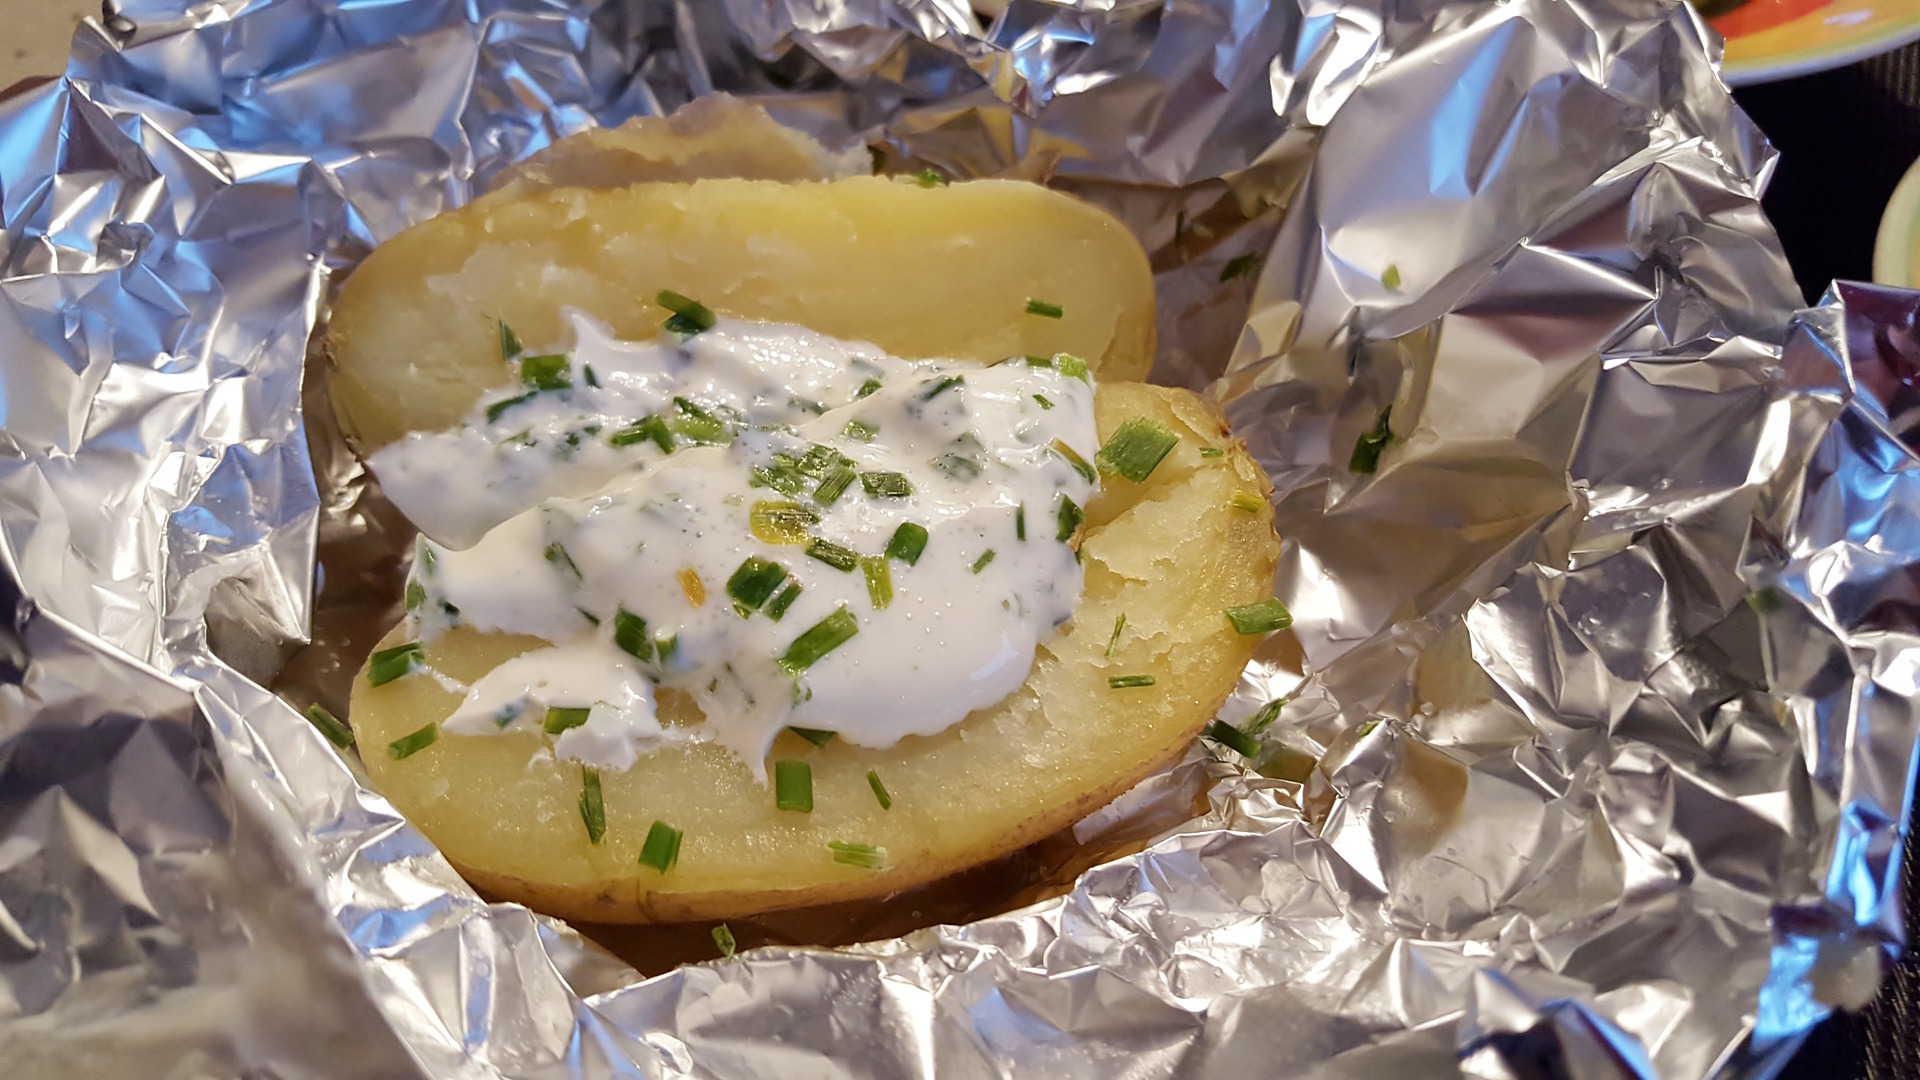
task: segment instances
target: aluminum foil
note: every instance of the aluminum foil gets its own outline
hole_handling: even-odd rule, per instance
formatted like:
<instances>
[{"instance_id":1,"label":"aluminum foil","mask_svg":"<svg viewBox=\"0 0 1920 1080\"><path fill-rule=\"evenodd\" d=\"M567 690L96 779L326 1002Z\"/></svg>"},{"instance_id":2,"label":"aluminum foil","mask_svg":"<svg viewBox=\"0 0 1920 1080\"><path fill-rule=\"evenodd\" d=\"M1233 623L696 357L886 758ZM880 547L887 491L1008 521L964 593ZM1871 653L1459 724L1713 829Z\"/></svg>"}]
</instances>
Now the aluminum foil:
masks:
<instances>
[{"instance_id":1,"label":"aluminum foil","mask_svg":"<svg viewBox=\"0 0 1920 1080\"><path fill-rule=\"evenodd\" d=\"M1014 0L985 25L956 0L628 0L581 8L554 0L129 0L79 31L65 78L0 103L0 875L0 1055L11 1075L469 1077L874 1075L1676 1077L1768 1074L1830 1008L1864 1002L1902 936L1896 879L1915 763L1920 541L1916 295L1847 285L1804 313L1757 201L1773 158L1714 78L1709 37L1683 6L1646 0L1085 0ZM303 357L332 280L383 238L471 195L509 163L581 127L659 111L718 89L761 98L785 121L832 140L866 140L891 167L1038 178L1104 204L1139 232L1159 277L1162 349L1155 376L1214 393L1273 476L1285 547L1276 589L1298 618L1249 668L1226 718L1286 699L1252 764L1204 747L1083 827L1078 843L1152 824L1144 851L1106 860L1026 908L837 950L771 946L645 979L563 926L475 897L270 685L323 682L352 660L314 617L375 595L397 533L303 394ZM1354 471L1354 447L1386 418L1376 468Z\"/></svg>"}]
</instances>

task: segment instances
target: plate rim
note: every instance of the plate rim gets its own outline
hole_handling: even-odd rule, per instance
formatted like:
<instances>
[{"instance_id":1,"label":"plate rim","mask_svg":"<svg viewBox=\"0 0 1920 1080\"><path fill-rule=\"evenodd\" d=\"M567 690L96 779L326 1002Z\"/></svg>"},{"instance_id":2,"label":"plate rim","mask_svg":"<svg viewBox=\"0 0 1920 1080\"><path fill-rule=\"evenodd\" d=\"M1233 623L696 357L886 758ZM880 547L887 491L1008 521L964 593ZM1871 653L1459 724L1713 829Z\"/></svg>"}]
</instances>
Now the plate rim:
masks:
<instances>
[{"instance_id":1,"label":"plate rim","mask_svg":"<svg viewBox=\"0 0 1920 1080\"><path fill-rule=\"evenodd\" d=\"M1908 14L1906 22L1895 24L1887 30L1842 46L1833 52L1810 57L1747 61L1722 61L1721 77L1730 88L1786 79L1842 67L1920 40L1920 9Z\"/></svg>"}]
</instances>

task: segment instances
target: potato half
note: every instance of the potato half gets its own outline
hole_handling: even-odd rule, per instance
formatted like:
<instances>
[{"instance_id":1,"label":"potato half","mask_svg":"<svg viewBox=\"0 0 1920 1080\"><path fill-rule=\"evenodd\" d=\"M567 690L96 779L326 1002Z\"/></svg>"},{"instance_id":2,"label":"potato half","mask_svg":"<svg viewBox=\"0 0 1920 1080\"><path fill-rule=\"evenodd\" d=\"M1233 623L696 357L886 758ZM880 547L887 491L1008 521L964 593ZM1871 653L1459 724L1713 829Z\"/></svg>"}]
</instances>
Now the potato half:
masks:
<instances>
[{"instance_id":1,"label":"potato half","mask_svg":"<svg viewBox=\"0 0 1920 1080\"><path fill-rule=\"evenodd\" d=\"M653 300L665 288L693 297L725 315L799 324L836 337L870 341L898 357L993 360L1010 355L1069 353L1084 358L1103 379L1144 379L1154 353L1154 285L1144 253L1120 222L1088 204L1024 181L982 181L932 187L868 176L818 184L726 179L597 189L562 187L513 198L488 198L418 224L382 244L348 279L335 302L327 337L335 368L331 392L346 429L371 451L414 429L441 430L458 423L485 389L511 380L499 352L496 323L504 319L532 349L563 345L561 301L599 318L626 340L652 337L667 314ZM1029 298L1060 306L1060 318L1025 314Z\"/></svg>"},{"instance_id":2,"label":"potato half","mask_svg":"<svg viewBox=\"0 0 1920 1080\"><path fill-rule=\"evenodd\" d=\"M582 768L537 755L546 741L536 733L449 737L400 761L385 754L388 743L452 712L460 698L418 674L376 688L357 678L349 713L373 783L477 886L554 915L598 922L643 922L736 917L791 907L881 896L987 861L1060 829L1109 801L1183 748L1221 705L1258 640L1235 633L1223 610L1269 597L1278 552L1265 474L1227 434L1219 413L1185 390L1109 382L1098 387L1095 410L1102 440L1129 417L1149 416L1181 436L1175 450L1143 484L1110 475L1088 506L1082 548L1087 584L1073 621L1041 643L1031 677L1015 695L934 737L911 737L883 751L835 742L821 749L783 733L774 755L807 758L813 767L815 808L810 815L775 809L773 793L718 747L697 743L644 756L629 771L602 774L607 833L601 845L589 843L579 810ZM545 644L540 639L455 630L426 648L431 666L470 681L513 656ZM658 819L685 832L677 866L665 875L637 863L648 827ZM829 841L871 844L886 849L888 868L876 872L834 862ZM894 802L883 810L867 783L869 769L880 775ZM1152 686L1113 689L1110 676L1153 675ZM1257 512L1232 505L1238 491L1261 497ZM1127 623L1108 657L1116 620L1124 613Z\"/></svg>"}]
</instances>

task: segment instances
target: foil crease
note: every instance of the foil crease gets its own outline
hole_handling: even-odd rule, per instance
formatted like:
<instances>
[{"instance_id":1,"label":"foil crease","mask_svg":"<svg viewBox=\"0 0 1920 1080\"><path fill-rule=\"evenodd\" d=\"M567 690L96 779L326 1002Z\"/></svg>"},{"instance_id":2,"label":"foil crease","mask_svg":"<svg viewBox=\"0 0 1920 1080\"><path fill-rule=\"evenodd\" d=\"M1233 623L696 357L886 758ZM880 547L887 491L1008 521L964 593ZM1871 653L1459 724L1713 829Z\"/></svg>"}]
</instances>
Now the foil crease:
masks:
<instances>
[{"instance_id":1,"label":"foil crease","mask_svg":"<svg viewBox=\"0 0 1920 1080\"><path fill-rule=\"evenodd\" d=\"M129 0L78 32L66 77L0 103L0 942L0 1049L12 1075L476 1077L885 1075L1670 1077L1768 1075L1831 1008L1862 1004L1902 939L1897 880L1914 769L1920 490L1914 455L1917 294L1845 284L1803 312L1758 202L1773 156L1713 76L1715 43L1683 6L1655 1L1013 0L986 23L955 0L719 0L712 2ZM1226 719L1286 699L1254 765L1201 748L1088 830L1203 787L1204 810L1021 910L838 950L768 947L644 980L561 925L477 898L270 686L309 635L319 596L381 577L377 557L315 565L321 544L377 548L405 528L357 498L358 469L303 406L303 359L330 282L389 234L470 197L509 164L563 136L722 90L762 99L784 121L836 142L866 141L890 167L1041 179L1109 207L1151 252L1162 305L1158 378L1215 394L1272 476L1285 547L1276 589L1298 620L1249 667ZM1382 420L1391 434L1372 472L1352 470L1352 450Z\"/></svg>"}]
</instances>

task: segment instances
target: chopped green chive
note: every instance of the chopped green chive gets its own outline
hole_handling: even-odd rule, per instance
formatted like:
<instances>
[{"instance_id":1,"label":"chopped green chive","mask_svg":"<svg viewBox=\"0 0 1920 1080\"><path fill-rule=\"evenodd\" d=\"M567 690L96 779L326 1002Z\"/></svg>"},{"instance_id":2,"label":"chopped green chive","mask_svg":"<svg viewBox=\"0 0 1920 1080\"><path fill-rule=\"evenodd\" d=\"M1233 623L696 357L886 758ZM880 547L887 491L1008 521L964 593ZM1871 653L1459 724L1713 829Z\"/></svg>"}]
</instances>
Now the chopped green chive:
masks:
<instances>
[{"instance_id":1,"label":"chopped green chive","mask_svg":"<svg viewBox=\"0 0 1920 1080\"><path fill-rule=\"evenodd\" d=\"M1084 514L1080 507L1069 497L1062 496L1061 504L1057 514L1057 540L1064 542L1069 541L1084 519Z\"/></svg>"},{"instance_id":2,"label":"chopped green chive","mask_svg":"<svg viewBox=\"0 0 1920 1080\"><path fill-rule=\"evenodd\" d=\"M613 640L617 647L642 661L651 660L653 653L653 644L648 635L648 627L645 619L628 611L622 606L617 609L614 620Z\"/></svg>"},{"instance_id":3,"label":"chopped green chive","mask_svg":"<svg viewBox=\"0 0 1920 1080\"><path fill-rule=\"evenodd\" d=\"M544 552L544 558L565 576L570 577L576 585L580 583L582 576L578 568L562 544L557 542L548 544Z\"/></svg>"},{"instance_id":4,"label":"chopped green chive","mask_svg":"<svg viewBox=\"0 0 1920 1080\"><path fill-rule=\"evenodd\" d=\"M1141 674L1137 675L1109 676L1108 682L1110 689L1118 689L1148 687L1155 685L1156 681L1154 675Z\"/></svg>"},{"instance_id":5,"label":"chopped green chive","mask_svg":"<svg viewBox=\"0 0 1920 1080\"><path fill-rule=\"evenodd\" d=\"M588 387L595 388L599 388L600 384L595 373L590 364L585 364L582 370L583 380Z\"/></svg>"},{"instance_id":6,"label":"chopped green chive","mask_svg":"<svg viewBox=\"0 0 1920 1080\"><path fill-rule=\"evenodd\" d=\"M1206 447L1200 449L1199 453L1202 458L1219 458L1224 456L1226 452L1223 448L1213 447Z\"/></svg>"},{"instance_id":7,"label":"chopped green chive","mask_svg":"<svg viewBox=\"0 0 1920 1080\"><path fill-rule=\"evenodd\" d=\"M437 741L439 733L438 723L430 723L389 743L387 750L389 757L395 760L402 760L424 749Z\"/></svg>"},{"instance_id":8,"label":"chopped green chive","mask_svg":"<svg viewBox=\"0 0 1920 1080\"><path fill-rule=\"evenodd\" d=\"M672 400L677 415L665 422L671 431L697 443L708 445L724 445L731 441L734 431L725 421L697 403L681 396L675 396Z\"/></svg>"},{"instance_id":9,"label":"chopped green chive","mask_svg":"<svg viewBox=\"0 0 1920 1080\"><path fill-rule=\"evenodd\" d=\"M791 461L781 461L777 454L774 464L769 467L755 467L750 470L750 486L770 488L789 496L799 496L809 485L809 478L795 467Z\"/></svg>"},{"instance_id":10,"label":"chopped green chive","mask_svg":"<svg viewBox=\"0 0 1920 1080\"><path fill-rule=\"evenodd\" d=\"M774 781L777 809L810 813L814 807L811 766L805 761L794 759L779 759L774 762Z\"/></svg>"},{"instance_id":11,"label":"chopped green chive","mask_svg":"<svg viewBox=\"0 0 1920 1080\"><path fill-rule=\"evenodd\" d=\"M910 566L915 565L926 547L928 540L928 531L921 525L911 522L904 522L898 526L890 539L885 552L887 556L906 562Z\"/></svg>"},{"instance_id":12,"label":"chopped green chive","mask_svg":"<svg viewBox=\"0 0 1920 1080\"><path fill-rule=\"evenodd\" d=\"M729 578L726 588L728 594L735 602L736 609L743 616L761 608L777 592L789 574L783 566L757 556L748 556Z\"/></svg>"},{"instance_id":13,"label":"chopped green chive","mask_svg":"<svg viewBox=\"0 0 1920 1080\"><path fill-rule=\"evenodd\" d=\"M1055 407L1054 403L1042 394L1035 392L1032 396L1035 401L1040 405L1043 410L1050 410Z\"/></svg>"},{"instance_id":14,"label":"chopped green chive","mask_svg":"<svg viewBox=\"0 0 1920 1080\"><path fill-rule=\"evenodd\" d=\"M974 574L978 574L995 559L996 552L992 549L988 549L971 564L970 571Z\"/></svg>"},{"instance_id":15,"label":"chopped green chive","mask_svg":"<svg viewBox=\"0 0 1920 1080\"><path fill-rule=\"evenodd\" d=\"M651 867L664 875L676 864L683 836L681 831L657 820L650 827L638 859L640 865Z\"/></svg>"},{"instance_id":16,"label":"chopped green chive","mask_svg":"<svg viewBox=\"0 0 1920 1080\"><path fill-rule=\"evenodd\" d=\"M1016 539L1020 541L1026 541L1026 528L1025 507L1023 503L1016 507L1015 524Z\"/></svg>"},{"instance_id":17,"label":"chopped green chive","mask_svg":"<svg viewBox=\"0 0 1920 1080\"><path fill-rule=\"evenodd\" d=\"M872 442L877 435L879 430L878 426L858 419L850 419L843 429L843 434L848 437L863 442Z\"/></svg>"},{"instance_id":18,"label":"chopped green chive","mask_svg":"<svg viewBox=\"0 0 1920 1080\"><path fill-rule=\"evenodd\" d=\"M667 635L657 635L655 639L655 647L657 651L660 665L664 668L671 668L675 659L677 659L678 637L676 633Z\"/></svg>"},{"instance_id":19,"label":"chopped green chive","mask_svg":"<svg viewBox=\"0 0 1920 1080\"><path fill-rule=\"evenodd\" d=\"M834 862L874 870L883 869L886 865L886 854L884 849L871 845L831 841L827 846L832 851Z\"/></svg>"},{"instance_id":20,"label":"chopped green chive","mask_svg":"<svg viewBox=\"0 0 1920 1080\"><path fill-rule=\"evenodd\" d=\"M1363 738L1369 735L1378 727L1380 722L1377 720L1371 720L1362 724L1358 731L1359 737Z\"/></svg>"},{"instance_id":21,"label":"chopped green chive","mask_svg":"<svg viewBox=\"0 0 1920 1080\"><path fill-rule=\"evenodd\" d=\"M1050 446L1051 450L1068 462L1083 479L1090 483L1095 482L1098 474L1094 467L1089 463L1070 446L1062 440L1056 438Z\"/></svg>"},{"instance_id":22,"label":"chopped green chive","mask_svg":"<svg viewBox=\"0 0 1920 1080\"><path fill-rule=\"evenodd\" d=\"M415 610L426 600L426 593L425 586L416 579L410 579L407 583L404 594L404 605L406 610L410 612Z\"/></svg>"},{"instance_id":23,"label":"chopped green chive","mask_svg":"<svg viewBox=\"0 0 1920 1080\"><path fill-rule=\"evenodd\" d=\"M1179 441L1176 434L1159 424L1143 417L1134 417L1124 422L1097 454L1098 459L1123 476L1135 482L1144 482Z\"/></svg>"},{"instance_id":24,"label":"chopped green chive","mask_svg":"<svg viewBox=\"0 0 1920 1080\"><path fill-rule=\"evenodd\" d=\"M859 561L868 589L870 600L875 611L886 609L890 605L893 595L893 589L887 559L883 556L862 556Z\"/></svg>"},{"instance_id":25,"label":"chopped green chive","mask_svg":"<svg viewBox=\"0 0 1920 1080\"><path fill-rule=\"evenodd\" d=\"M1262 706L1250 719L1243 730L1250 735L1257 735L1267 729L1278 717L1289 698L1283 697L1271 701Z\"/></svg>"},{"instance_id":26,"label":"chopped green chive","mask_svg":"<svg viewBox=\"0 0 1920 1080\"><path fill-rule=\"evenodd\" d=\"M579 802L581 814L590 842L597 845L603 841L606 827L604 804L600 776L597 770L584 767L582 791Z\"/></svg>"},{"instance_id":27,"label":"chopped green chive","mask_svg":"<svg viewBox=\"0 0 1920 1080\"><path fill-rule=\"evenodd\" d=\"M520 376L522 384L536 391L561 390L571 386L570 365L566 356L557 354L524 357L520 363Z\"/></svg>"},{"instance_id":28,"label":"chopped green chive","mask_svg":"<svg viewBox=\"0 0 1920 1080\"><path fill-rule=\"evenodd\" d=\"M375 652L368 660L367 679L369 685L377 687L393 681L424 666L424 653L421 643L414 641Z\"/></svg>"},{"instance_id":29,"label":"chopped green chive","mask_svg":"<svg viewBox=\"0 0 1920 1080\"><path fill-rule=\"evenodd\" d=\"M840 465L825 474L814 490L814 499L824 506L831 506L847 489L855 478L857 472L849 465Z\"/></svg>"},{"instance_id":30,"label":"chopped green chive","mask_svg":"<svg viewBox=\"0 0 1920 1080\"><path fill-rule=\"evenodd\" d=\"M1359 437L1350 458L1349 471L1360 474L1370 474L1376 471L1381 454L1393 436L1390 426L1391 405L1382 411L1374 427Z\"/></svg>"},{"instance_id":31,"label":"chopped green chive","mask_svg":"<svg viewBox=\"0 0 1920 1080\"><path fill-rule=\"evenodd\" d=\"M753 536L765 543L780 545L797 545L807 543L808 530L820 521L818 513L792 501L758 500L752 504L749 515L750 529Z\"/></svg>"},{"instance_id":32,"label":"chopped green chive","mask_svg":"<svg viewBox=\"0 0 1920 1080\"><path fill-rule=\"evenodd\" d=\"M586 707L548 707L545 713L542 726L546 734L557 735L567 730L584 725L588 721L591 709Z\"/></svg>"},{"instance_id":33,"label":"chopped green chive","mask_svg":"<svg viewBox=\"0 0 1920 1080\"><path fill-rule=\"evenodd\" d=\"M931 383L928 388L919 395L919 400L923 402L929 401L950 389L964 386L964 377L957 375L949 375Z\"/></svg>"},{"instance_id":34,"label":"chopped green chive","mask_svg":"<svg viewBox=\"0 0 1920 1080\"><path fill-rule=\"evenodd\" d=\"M523 350L521 343L516 334L504 320L500 320L498 324L500 352L503 362L510 362L521 354Z\"/></svg>"},{"instance_id":35,"label":"chopped green chive","mask_svg":"<svg viewBox=\"0 0 1920 1080\"><path fill-rule=\"evenodd\" d=\"M1052 358L1043 356L1029 354L1022 357L1009 357L997 363L1005 363L1017 360L1023 359L1028 367L1050 369L1054 368L1054 362Z\"/></svg>"},{"instance_id":36,"label":"chopped green chive","mask_svg":"<svg viewBox=\"0 0 1920 1080\"><path fill-rule=\"evenodd\" d=\"M1233 509L1256 515L1265 504L1259 497L1245 491L1237 491L1229 498L1229 504Z\"/></svg>"},{"instance_id":37,"label":"chopped green chive","mask_svg":"<svg viewBox=\"0 0 1920 1080\"><path fill-rule=\"evenodd\" d=\"M1063 308L1059 305L1029 297L1024 310L1028 314L1054 319L1059 319L1063 317Z\"/></svg>"},{"instance_id":38,"label":"chopped green chive","mask_svg":"<svg viewBox=\"0 0 1920 1080\"><path fill-rule=\"evenodd\" d=\"M737 953L737 943L734 936L727 925L723 923L712 928L711 936L716 946L720 951L722 959L731 959Z\"/></svg>"},{"instance_id":39,"label":"chopped green chive","mask_svg":"<svg viewBox=\"0 0 1920 1080\"><path fill-rule=\"evenodd\" d=\"M857 619L843 606L800 635L778 661L779 665L791 675L804 670L858 633Z\"/></svg>"},{"instance_id":40,"label":"chopped green chive","mask_svg":"<svg viewBox=\"0 0 1920 1080\"><path fill-rule=\"evenodd\" d=\"M1054 359L1055 367L1064 374L1085 382L1089 380L1089 368L1085 361L1070 354L1062 353L1056 355Z\"/></svg>"},{"instance_id":41,"label":"chopped green chive","mask_svg":"<svg viewBox=\"0 0 1920 1080\"><path fill-rule=\"evenodd\" d=\"M1260 743L1251 735L1223 721L1215 719L1209 723L1204 733L1207 737L1244 757L1251 758L1257 757L1260 751Z\"/></svg>"},{"instance_id":42,"label":"chopped green chive","mask_svg":"<svg viewBox=\"0 0 1920 1080\"><path fill-rule=\"evenodd\" d=\"M790 607L803 591L801 586L796 582L788 585L767 607L766 613L772 621L779 622Z\"/></svg>"},{"instance_id":43,"label":"chopped green chive","mask_svg":"<svg viewBox=\"0 0 1920 1080\"><path fill-rule=\"evenodd\" d=\"M319 730L328 741L340 748L347 748L354 745L356 739L351 729L322 706L316 703L309 706L305 713L310 722Z\"/></svg>"},{"instance_id":44,"label":"chopped green chive","mask_svg":"<svg viewBox=\"0 0 1920 1080\"><path fill-rule=\"evenodd\" d=\"M893 801L876 770L870 769L866 775L869 786L883 810L890 810Z\"/></svg>"},{"instance_id":45,"label":"chopped green chive","mask_svg":"<svg viewBox=\"0 0 1920 1080\"><path fill-rule=\"evenodd\" d=\"M1397 264L1388 264L1381 276L1381 283L1390 290L1398 290L1403 282Z\"/></svg>"},{"instance_id":46,"label":"chopped green chive","mask_svg":"<svg viewBox=\"0 0 1920 1080\"><path fill-rule=\"evenodd\" d=\"M868 495L874 497L899 498L909 497L913 492L912 486L905 476L897 472L868 472L859 474L862 485Z\"/></svg>"},{"instance_id":47,"label":"chopped green chive","mask_svg":"<svg viewBox=\"0 0 1920 1080\"><path fill-rule=\"evenodd\" d=\"M665 453L671 453L674 448L671 431L659 416L650 416L642 420L612 433L608 438L609 446L623 447L651 440Z\"/></svg>"},{"instance_id":48,"label":"chopped green chive","mask_svg":"<svg viewBox=\"0 0 1920 1080\"><path fill-rule=\"evenodd\" d=\"M915 183L924 188L948 185L950 181L934 169L926 168L914 175Z\"/></svg>"},{"instance_id":49,"label":"chopped green chive","mask_svg":"<svg viewBox=\"0 0 1920 1080\"><path fill-rule=\"evenodd\" d=\"M816 538L809 543L805 551L807 555L843 572L850 572L859 564L860 556L851 550L828 541Z\"/></svg>"},{"instance_id":50,"label":"chopped green chive","mask_svg":"<svg viewBox=\"0 0 1920 1080\"><path fill-rule=\"evenodd\" d=\"M824 747L835 738L836 733L832 731L791 726L787 730L816 747Z\"/></svg>"},{"instance_id":51,"label":"chopped green chive","mask_svg":"<svg viewBox=\"0 0 1920 1080\"><path fill-rule=\"evenodd\" d=\"M537 391L530 391L513 397L492 403L487 408L485 414L488 423L496 422L506 412L516 406L531 400L537 395Z\"/></svg>"},{"instance_id":52,"label":"chopped green chive","mask_svg":"<svg viewBox=\"0 0 1920 1080\"><path fill-rule=\"evenodd\" d=\"M1124 612L1116 618L1109 643L1104 653L1104 658L1111 658L1119 640L1127 624L1127 618Z\"/></svg>"},{"instance_id":53,"label":"chopped green chive","mask_svg":"<svg viewBox=\"0 0 1920 1080\"><path fill-rule=\"evenodd\" d=\"M704 305L690 298L669 290L661 290L656 297L656 303L672 312L672 316L663 323L663 327L669 331L687 336L691 336L712 328L717 321L713 312Z\"/></svg>"},{"instance_id":54,"label":"chopped green chive","mask_svg":"<svg viewBox=\"0 0 1920 1080\"><path fill-rule=\"evenodd\" d=\"M863 382L856 394L856 400L868 397L882 388L883 384L881 379L870 377Z\"/></svg>"},{"instance_id":55,"label":"chopped green chive","mask_svg":"<svg viewBox=\"0 0 1920 1080\"><path fill-rule=\"evenodd\" d=\"M1224 282L1243 276L1249 275L1257 269L1262 260L1260 255L1256 253L1249 253L1229 260L1225 265L1220 273L1218 280Z\"/></svg>"},{"instance_id":56,"label":"chopped green chive","mask_svg":"<svg viewBox=\"0 0 1920 1080\"><path fill-rule=\"evenodd\" d=\"M1259 603L1230 607L1225 610L1226 616L1237 632L1244 635L1264 633L1288 628L1292 621L1291 614L1278 598L1270 598Z\"/></svg>"}]
</instances>

